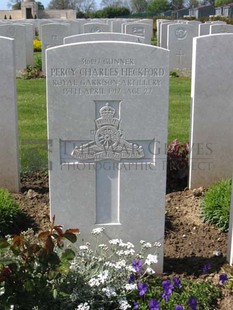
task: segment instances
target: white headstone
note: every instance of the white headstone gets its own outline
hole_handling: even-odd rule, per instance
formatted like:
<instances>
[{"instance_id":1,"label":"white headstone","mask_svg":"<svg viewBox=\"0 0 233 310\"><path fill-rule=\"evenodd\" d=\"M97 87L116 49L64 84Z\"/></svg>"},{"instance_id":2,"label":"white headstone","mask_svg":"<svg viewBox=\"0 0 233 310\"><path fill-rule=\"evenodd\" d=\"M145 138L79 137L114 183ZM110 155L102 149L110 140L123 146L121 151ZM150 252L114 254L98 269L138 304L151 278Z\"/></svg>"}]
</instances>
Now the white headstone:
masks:
<instances>
[{"instance_id":1,"label":"white headstone","mask_svg":"<svg viewBox=\"0 0 233 310\"><path fill-rule=\"evenodd\" d=\"M233 33L233 25L225 24L213 24L215 25L210 25L210 34L223 33Z\"/></svg>"},{"instance_id":2,"label":"white headstone","mask_svg":"<svg viewBox=\"0 0 233 310\"><path fill-rule=\"evenodd\" d=\"M169 20L163 19L156 19L156 33L157 41L157 45L160 46L160 26L162 22L166 22Z\"/></svg>"},{"instance_id":3,"label":"white headstone","mask_svg":"<svg viewBox=\"0 0 233 310\"><path fill-rule=\"evenodd\" d=\"M82 29L80 22L71 20L69 21L70 27L70 35L76 35L81 33L82 32L81 27Z\"/></svg>"},{"instance_id":4,"label":"white headstone","mask_svg":"<svg viewBox=\"0 0 233 310\"><path fill-rule=\"evenodd\" d=\"M6 188L10 191L15 192L19 192L19 163L18 140L18 123L16 99L16 81L15 74L16 70L15 65L15 56L14 39L2 37L0 37L0 91L1 95L0 108L0 175L0 187Z\"/></svg>"},{"instance_id":5,"label":"white headstone","mask_svg":"<svg viewBox=\"0 0 233 310\"><path fill-rule=\"evenodd\" d=\"M110 32L110 25L103 23L87 23L83 25L83 33L89 33L106 32Z\"/></svg>"},{"instance_id":6,"label":"white headstone","mask_svg":"<svg viewBox=\"0 0 233 310\"><path fill-rule=\"evenodd\" d=\"M123 24L127 22L123 19L116 19L115 21L115 19L111 21L111 31L114 32L121 33L122 25Z\"/></svg>"},{"instance_id":7,"label":"white headstone","mask_svg":"<svg viewBox=\"0 0 233 310\"><path fill-rule=\"evenodd\" d=\"M153 242L160 242L158 271L162 271L163 257L166 173L166 155L160 152L167 140L168 92L169 74L169 51L144 44L123 42L89 42L72 44L47 50L47 88L49 137L53 144L49 159L52 167L50 174L50 188L51 214L55 214L57 222L67 227L79 227L85 239L90 238L90 231L94 228L104 226L106 239L118 238L138 244L141 239Z\"/></svg>"},{"instance_id":8,"label":"white headstone","mask_svg":"<svg viewBox=\"0 0 233 310\"><path fill-rule=\"evenodd\" d=\"M69 25L67 24L55 23L51 23L49 24L45 24L41 26L41 30L42 50L42 71L44 72L46 71L45 56L45 50L48 48L60 45L64 44L63 43L63 39L69 35Z\"/></svg>"},{"instance_id":9,"label":"white headstone","mask_svg":"<svg viewBox=\"0 0 233 310\"><path fill-rule=\"evenodd\" d=\"M170 70L185 70L190 71L192 64L192 41L195 36L197 36L198 29L195 25L189 24L168 24L167 46L170 51Z\"/></svg>"},{"instance_id":10,"label":"white headstone","mask_svg":"<svg viewBox=\"0 0 233 310\"><path fill-rule=\"evenodd\" d=\"M144 43L144 38L139 36L130 35L126 34L114 33L109 32L105 33L101 32L103 33L93 33L83 34L71 36L64 38L64 44L76 43L78 42L97 41L104 41L108 40L115 41L126 41L131 42Z\"/></svg>"},{"instance_id":11,"label":"white headstone","mask_svg":"<svg viewBox=\"0 0 233 310\"><path fill-rule=\"evenodd\" d=\"M160 25L160 31L159 31L160 33L159 46L163 48L167 48L167 42L168 38L167 40L168 25L172 24L176 24L175 21L173 22L161 22Z\"/></svg>"},{"instance_id":12,"label":"white headstone","mask_svg":"<svg viewBox=\"0 0 233 310\"><path fill-rule=\"evenodd\" d=\"M139 36L143 37L145 41L146 44L151 44L151 40L153 33L153 29L150 24L144 23L135 22L133 23L129 23L125 25L125 33L128 34Z\"/></svg>"},{"instance_id":13,"label":"white headstone","mask_svg":"<svg viewBox=\"0 0 233 310\"><path fill-rule=\"evenodd\" d=\"M228 261L230 265L233 265L233 181L232 183L232 192L231 199L230 216L229 226L228 239L227 257L227 261Z\"/></svg>"},{"instance_id":14,"label":"white headstone","mask_svg":"<svg viewBox=\"0 0 233 310\"><path fill-rule=\"evenodd\" d=\"M210 26L213 25L222 24L226 24L225 22L217 21L215 22L208 22L199 24L198 32L198 36L206 35L210 34Z\"/></svg>"},{"instance_id":15,"label":"white headstone","mask_svg":"<svg viewBox=\"0 0 233 310\"><path fill-rule=\"evenodd\" d=\"M34 53L33 42L35 35L35 28L33 24L31 24L27 23L26 25L25 23L26 31L26 64L29 65L33 66L34 64Z\"/></svg>"},{"instance_id":16,"label":"white headstone","mask_svg":"<svg viewBox=\"0 0 233 310\"><path fill-rule=\"evenodd\" d=\"M232 85L233 77L233 70L229 70L233 65L233 57L231 52L233 49L233 34L218 34L194 38L192 77L192 88L191 93L192 101L190 147L191 145L190 161L189 185L192 189L202 186L206 187L223 178L227 178L232 177L233 153L233 124L232 120L233 110L233 89Z\"/></svg>"},{"instance_id":17,"label":"white headstone","mask_svg":"<svg viewBox=\"0 0 233 310\"><path fill-rule=\"evenodd\" d=\"M21 70L25 69L27 65L26 60L26 26L22 25L8 24L4 25L0 25L0 36L2 36L12 38L15 40L15 50L16 66L16 70Z\"/></svg>"}]
</instances>

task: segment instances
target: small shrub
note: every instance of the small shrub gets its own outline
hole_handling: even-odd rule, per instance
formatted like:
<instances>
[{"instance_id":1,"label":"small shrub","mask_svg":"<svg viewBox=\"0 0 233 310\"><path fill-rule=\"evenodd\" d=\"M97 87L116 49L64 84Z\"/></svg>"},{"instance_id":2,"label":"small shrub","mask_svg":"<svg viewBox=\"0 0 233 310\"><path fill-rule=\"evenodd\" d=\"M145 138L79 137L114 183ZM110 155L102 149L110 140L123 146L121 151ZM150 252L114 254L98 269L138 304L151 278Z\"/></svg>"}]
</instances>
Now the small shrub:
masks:
<instances>
[{"instance_id":1,"label":"small shrub","mask_svg":"<svg viewBox=\"0 0 233 310\"><path fill-rule=\"evenodd\" d=\"M39 78L43 77L42 68L42 60L41 55L37 55L34 60L35 63L34 66L28 65L26 69L22 72L22 78L25 79L30 79Z\"/></svg>"},{"instance_id":2,"label":"small shrub","mask_svg":"<svg viewBox=\"0 0 233 310\"><path fill-rule=\"evenodd\" d=\"M27 216L23 213L18 205L14 199L7 190L3 189L0 189L0 236L4 236L10 234L15 234L28 227L29 222L28 224Z\"/></svg>"},{"instance_id":3,"label":"small shrub","mask_svg":"<svg viewBox=\"0 0 233 310\"><path fill-rule=\"evenodd\" d=\"M167 148L167 192L170 192L176 190L181 190L187 187L188 176L189 158L189 144L190 143L186 142L183 144L181 143L176 139L170 143Z\"/></svg>"},{"instance_id":4,"label":"small shrub","mask_svg":"<svg viewBox=\"0 0 233 310\"><path fill-rule=\"evenodd\" d=\"M225 180L222 180L216 183L208 189L204 195L201 205L201 215L204 220L209 223L214 224L223 231L227 231L229 227L229 215L230 211L231 191L231 182L230 178Z\"/></svg>"},{"instance_id":5,"label":"small shrub","mask_svg":"<svg viewBox=\"0 0 233 310\"><path fill-rule=\"evenodd\" d=\"M76 243L75 250L64 246L64 241L76 242L76 235L77 229L68 229L64 233L61 226L55 226L53 221L49 230L36 235L30 230L19 235L7 239L0 239L0 309L11 309L20 310L37 309L44 310L51 309L55 310L64 309L69 310L86 309L104 309L108 310L117 309L161 309L165 310L184 309L201 309L206 310L213 309L217 299L221 296L221 291L211 283L205 281L201 282L186 280L181 281L178 277L169 278L156 275L154 268L158 261L157 248L161 245L157 242L153 244L140 240L141 248L137 254L131 242L124 243L121 239L112 239L103 244L104 228L100 227L93 229L90 242L84 242L79 237L79 247Z\"/></svg>"},{"instance_id":6,"label":"small shrub","mask_svg":"<svg viewBox=\"0 0 233 310\"><path fill-rule=\"evenodd\" d=\"M34 68L38 70L38 71L42 71L42 59L41 55L37 55L34 60Z\"/></svg>"},{"instance_id":7,"label":"small shrub","mask_svg":"<svg viewBox=\"0 0 233 310\"><path fill-rule=\"evenodd\" d=\"M42 310L51 309L62 309L56 299L58 293L56 289L64 279L69 270L70 262L74 257L74 252L69 248L64 249L64 241L68 240L75 243L78 229L69 229L63 232L62 227L54 225L54 220L48 231L42 231L39 235L35 235L32 230L25 232L7 239L0 239L0 309L13 309L17 310L38 309Z\"/></svg>"},{"instance_id":8,"label":"small shrub","mask_svg":"<svg viewBox=\"0 0 233 310\"><path fill-rule=\"evenodd\" d=\"M170 71L170 77L176 78L180 76L179 75L176 71Z\"/></svg>"},{"instance_id":9,"label":"small shrub","mask_svg":"<svg viewBox=\"0 0 233 310\"><path fill-rule=\"evenodd\" d=\"M34 52L41 52L42 48L42 42L37 38L36 37L33 41Z\"/></svg>"}]
</instances>

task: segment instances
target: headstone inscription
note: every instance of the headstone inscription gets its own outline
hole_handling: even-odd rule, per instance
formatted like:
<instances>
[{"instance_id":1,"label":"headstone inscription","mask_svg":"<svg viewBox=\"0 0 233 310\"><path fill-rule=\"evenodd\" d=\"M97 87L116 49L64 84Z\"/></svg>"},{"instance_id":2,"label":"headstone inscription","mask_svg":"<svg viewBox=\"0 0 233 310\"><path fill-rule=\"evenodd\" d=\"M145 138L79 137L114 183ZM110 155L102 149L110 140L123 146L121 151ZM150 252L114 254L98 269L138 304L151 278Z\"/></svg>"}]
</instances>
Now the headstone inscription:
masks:
<instances>
[{"instance_id":1,"label":"headstone inscription","mask_svg":"<svg viewBox=\"0 0 233 310\"><path fill-rule=\"evenodd\" d=\"M192 78L191 98L192 102L191 112L190 155L189 188L194 188L202 186L207 187L213 183L223 178L232 177L233 157L233 125L232 121L233 109L233 105L232 101L233 93L232 83L233 77L233 71L228 69L233 63L233 59L230 52L233 47L233 34L216 34L214 35L202 36L194 39Z\"/></svg>"},{"instance_id":2,"label":"headstone inscription","mask_svg":"<svg viewBox=\"0 0 233 310\"><path fill-rule=\"evenodd\" d=\"M16 70L15 65L15 52L14 39L2 37L0 37L0 91L1 95L0 110L0 133L1 131L0 140L0 187L6 188L10 191L15 192L19 192L19 163L18 140L17 112L16 97L16 81L15 74Z\"/></svg>"},{"instance_id":3,"label":"headstone inscription","mask_svg":"<svg viewBox=\"0 0 233 310\"><path fill-rule=\"evenodd\" d=\"M91 229L104 226L106 239L119 238L138 244L141 239L153 242L160 242L158 271L162 271L163 259L164 217L166 166L166 155L160 151L166 143L167 135L169 56L169 51L144 44L112 41L69 44L47 50L47 88L49 136L53 146L49 159L52 166L50 173L50 188L51 212L56 215L56 221L67 227L79 227L85 239L89 238Z\"/></svg>"}]
</instances>

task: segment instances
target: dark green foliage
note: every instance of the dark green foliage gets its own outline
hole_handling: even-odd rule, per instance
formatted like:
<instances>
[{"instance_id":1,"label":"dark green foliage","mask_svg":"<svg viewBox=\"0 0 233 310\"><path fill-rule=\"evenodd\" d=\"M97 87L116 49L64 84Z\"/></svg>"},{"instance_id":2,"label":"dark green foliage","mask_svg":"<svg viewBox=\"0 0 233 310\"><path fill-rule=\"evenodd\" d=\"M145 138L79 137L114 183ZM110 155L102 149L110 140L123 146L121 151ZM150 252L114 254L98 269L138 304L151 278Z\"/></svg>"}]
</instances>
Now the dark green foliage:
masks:
<instances>
[{"instance_id":1,"label":"dark green foliage","mask_svg":"<svg viewBox=\"0 0 233 310\"><path fill-rule=\"evenodd\" d=\"M76 233L80 230L76 229L68 229L64 233L61 226L57 226L52 222L49 231L43 231L37 236L30 231L14 236L10 239L0 239L0 310L10 309L10 305L14 305L14 310L27 310L31 309L50 310L62 309L58 297L60 293L56 289L69 271L70 263L75 254L71 249L64 249L64 239L76 241Z\"/></svg>"},{"instance_id":2,"label":"dark green foliage","mask_svg":"<svg viewBox=\"0 0 233 310\"><path fill-rule=\"evenodd\" d=\"M29 220L26 215L22 212L20 208L14 199L7 190L0 188L0 236L4 236L10 234L14 234L18 233L23 230L28 228L28 224L29 226L31 224Z\"/></svg>"},{"instance_id":3,"label":"dark green foliage","mask_svg":"<svg viewBox=\"0 0 233 310\"><path fill-rule=\"evenodd\" d=\"M201 204L201 215L204 220L209 223L214 224L223 231L227 231L229 227L229 215L230 211L231 191L231 182L230 178L225 180L222 180L218 182L211 186L205 194Z\"/></svg>"},{"instance_id":4,"label":"dark green foliage","mask_svg":"<svg viewBox=\"0 0 233 310\"><path fill-rule=\"evenodd\" d=\"M125 17L130 15L130 12L128 8L126 7L105 7L104 9L100 10L97 11L91 14L91 17L94 18L110 18L121 17Z\"/></svg>"}]
</instances>

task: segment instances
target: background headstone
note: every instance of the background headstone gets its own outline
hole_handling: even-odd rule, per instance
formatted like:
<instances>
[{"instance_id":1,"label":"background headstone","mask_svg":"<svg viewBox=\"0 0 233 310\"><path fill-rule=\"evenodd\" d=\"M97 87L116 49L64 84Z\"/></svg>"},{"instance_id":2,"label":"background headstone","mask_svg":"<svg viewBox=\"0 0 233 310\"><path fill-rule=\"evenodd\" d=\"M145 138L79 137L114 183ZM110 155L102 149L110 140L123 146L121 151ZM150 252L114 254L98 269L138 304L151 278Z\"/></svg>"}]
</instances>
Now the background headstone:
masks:
<instances>
[{"instance_id":1,"label":"background headstone","mask_svg":"<svg viewBox=\"0 0 233 310\"><path fill-rule=\"evenodd\" d=\"M15 58L14 39L2 37L0 37L0 91L1 95L0 108L0 175L0 187L6 188L12 192L19 192L19 162L18 139L18 123L16 99L16 80L15 76L16 72L15 63Z\"/></svg>"},{"instance_id":2,"label":"background headstone","mask_svg":"<svg viewBox=\"0 0 233 310\"><path fill-rule=\"evenodd\" d=\"M26 54L27 56L26 49L26 26L22 25L7 24L5 25L0 25L0 36L2 36L12 38L15 40L15 58L16 70L21 70L25 69L27 65L26 60Z\"/></svg>"},{"instance_id":3,"label":"background headstone","mask_svg":"<svg viewBox=\"0 0 233 310\"><path fill-rule=\"evenodd\" d=\"M125 33L128 34L139 36L143 37L145 41L146 44L151 44L151 40L153 33L153 29L151 25L146 23L141 23L136 22L132 23L129 23L125 25Z\"/></svg>"},{"instance_id":4,"label":"background headstone","mask_svg":"<svg viewBox=\"0 0 233 310\"><path fill-rule=\"evenodd\" d=\"M90 23L83 24L83 33L89 33L106 32L110 32L110 25L103 23L92 23L94 22Z\"/></svg>"},{"instance_id":5,"label":"background headstone","mask_svg":"<svg viewBox=\"0 0 233 310\"><path fill-rule=\"evenodd\" d=\"M233 33L233 25L225 24L213 24L215 25L210 25L210 34L223 33Z\"/></svg>"},{"instance_id":6,"label":"background headstone","mask_svg":"<svg viewBox=\"0 0 233 310\"><path fill-rule=\"evenodd\" d=\"M45 56L45 50L48 48L60 45L64 44L63 43L63 39L69 35L69 26L68 24L56 23L51 23L49 24L45 24L41 26L41 30L42 50L42 71L44 72L46 71Z\"/></svg>"},{"instance_id":7,"label":"background headstone","mask_svg":"<svg viewBox=\"0 0 233 310\"><path fill-rule=\"evenodd\" d=\"M106 33L93 33L83 34L72 36L71 36L64 38L64 44L66 44L89 41L103 41L107 40L118 41L124 41L133 42L144 43L144 39L143 37L125 34L115 33L108 32Z\"/></svg>"},{"instance_id":8,"label":"background headstone","mask_svg":"<svg viewBox=\"0 0 233 310\"><path fill-rule=\"evenodd\" d=\"M192 62L192 41L194 37L198 35L198 30L197 25L187 24L180 24L168 24L167 27L168 31L167 40L167 46L170 51L170 70L191 70Z\"/></svg>"},{"instance_id":9,"label":"background headstone","mask_svg":"<svg viewBox=\"0 0 233 310\"><path fill-rule=\"evenodd\" d=\"M217 34L194 38L191 97L192 101L191 122L190 149L191 147L190 158L189 187L194 188L202 186L207 187L220 179L232 177L233 155L233 124L232 120L233 110L233 89L232 85L233 75L233 71L228 69L233 66L233 56L230 52L233 48L233 34Z\"/></svg>"}]
</instances>

